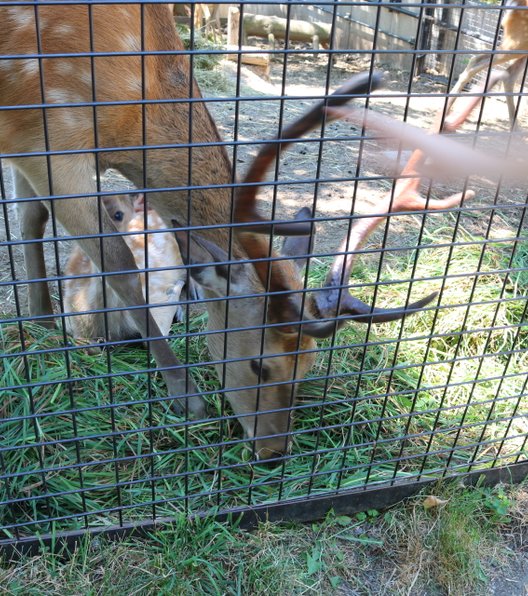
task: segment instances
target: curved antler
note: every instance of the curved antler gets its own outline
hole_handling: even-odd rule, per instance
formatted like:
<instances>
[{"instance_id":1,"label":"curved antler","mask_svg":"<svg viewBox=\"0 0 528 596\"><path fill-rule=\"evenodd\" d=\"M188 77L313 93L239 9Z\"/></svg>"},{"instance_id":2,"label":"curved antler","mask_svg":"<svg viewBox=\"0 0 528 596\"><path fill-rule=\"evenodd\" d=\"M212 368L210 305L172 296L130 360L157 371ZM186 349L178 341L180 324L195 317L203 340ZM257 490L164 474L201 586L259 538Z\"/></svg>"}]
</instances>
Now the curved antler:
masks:
<instances>
[{"instance_id":1,"label":"curved antler","mask_svg":"<svg viewBox=\"0 0 528 596\"><path fill-rule=\"evenodd\" d=\"M363 73L353 77L326 99L320 102L308 112L285 128L279 136L274 141L263 146L258 153L241 183L243 186L238 187L235 198L234 219L236 223L260 222L250 226L244 226L239 232L255 232L263 234L286 235L307 235L311 233L311 222L299 223L272 224L258 213L256 202L256 196L269 167L286 148L290 145L292 141L301 137L322 122L326 113L324 108L343 106L354 96L366 94L381 87L382 79L380 74ZM335 119L332 115L328 114L328 120Z\"/></svg>"},{"instance_id":2,"label":"curved antler","mask_svg":"<svg viewBox=\"0 0 528 596\"><path fill-rule=\"evenodd\" d=\"M340 254L335 259L326 279L324 290L316 293L314 299L319 317L324 318L341 317L338 326L342 326L348 318L353 317L354 321L365 323L380 323L400 319L424 307L438 295L436 291L426 297L405 307L383 309L371 306L352 296L349 290L342 287L348 283L356 254L365 243L370 235L386 218L389 213L397 213L427 209L435 210L448 208L459 204L463 197L471 197L473 193L468 191L454 195L442 201L428 200L420 196L416 191L421 179L417 176L413 178L406 178L403 189L396 184L394 195L388 194L379 207L379 212L388 214L362 218L354 223L349 234L342 243L339 250ZM329 321L324 323L303 328L303 332L318 337L325 337L332 333L335 326L335 321ZM410 161L401 175L411 176L417 173L411 162L420 163L424 160L421 151L415 151Z\"/></svg>"},{"instance_id":3,"label":"curved antler","mask_svg":"<svg viewBox=\"0 0 528 596\"><path fill-rule=\"evenodd\" d=\"M356 255L372 233L386 218L390 213L400 213L412 211L446 209L460 204L462 200L473 198L474 192L470 190L452 195L442 200L429 199L421 196L418 189L421 181L421 173L425 159L424 149L416 149L403 169L393 191L386 195L376 210L383 215L361 218L352 225L349 235L343 241L326 279L325 289L315 295L314 302L319 318L331 318L335 320L310 323L303 327L303 332L314 337L322 338L332 334L336 326L340 327L349 319L364 323L380 323L401 319L427 305L438 295L434 292L424 298L405 307L384 309L371 306L352 296L348 289L342 287L348 283ZM394 122L380 115L369 112L368 117L373 128L380 130L387 128L393 133L400 129L406 133L399 137L407 137L416 144L423 132L416 136L416 132L406 126L402 130L399 122L393 131ZM331 110L334 117L347 117L348 113L343 110ZM432 129L435 133L440 127L436 121ZM440 141L439 136L434 136L435 141Z\"/></svg>"},{"instance_id":4,"label":"curved antler","mask_svg":"<svg viewBox=\"0 0 528 596\"><path fill-rule=\"evenodd\" d=\"M470 168L473 162L481 167L489 161L479 154L473 155L457 143L368 111L335 107L346 100L342 97L336 97L329 108L320 103L306 115L285 129L277 144L267 145L260 151L244 180L245 184L258 183L242 188L237 197L236 221L263 222L237 230L238 238L249 258L257 260L254 265L261 282L272 294L269 299L269 319L284 324L280 331L297 331L299 323L305 335L320 338L326 337L348 320L377 323L400 319L422 308L435 298L436 292L406 307L386 309L371 306L350 295L349 290L344 288L348 283L355 255L373 231L389 214L409 211L446 209L459 204L463 198L470 198L475 194L469 191L451 196L444 200L425 199L418 192L421 176L419 172L426 153L451 165L464 155L464 168ZM279 228L281 234L292 235L309 233L312 225L296 223L272 226L257 213L255 203L256 192L268 166L272 163L277 154L289 145L291 141L317 125L325 116L333 119L343 117L357 122L359 116L369 130L379 131L417 147L402 172L393 193L388 193L377 210L381 215L362 218L355 222L341 246L340 253L335 259L323 289L309 296L303 313L300 294L292 285L291 272L279 261L257 261L268 256L269 243L260 241L254 231L267 232ZM366 75L354 78L335 93L340 96L358 89L358 84L365 90L368 79ZM436 132L439 127L436 122L433 128Z\"/></svg>"},{"instance_id":5,"label":"curved antler","mask_svg":"<svg viewBox=\"0 0 528 596\"><path fill-rule=\"evenodd\" d=\"M256 261L254 267L263 286L276 295L270 297L269 304L270 319L279 322L291 322L300 320L301 306L299 300L299 295L288 293L292 291L292 283L291 272L284 267L284 263L261 260L269 256L269 244L254 233L264 234L291 235L308 235L312 233L312 224L308 222L299 222L283 224L272 224L258 213L255 199L269 167L274 161L291 143L295 139L299 138L322 122L326 116L329 121L336 118L326 112L326 107L341 107L354 96L367 93L381 86L382 79L379 74L363 73L353 77L335 91L331 96L320 102L307 113L282 130L282 134L271 143L264 145L258 152L242 182L243 186L239 187L235 196L234 220L238 223L261 222L250 226L245 226L236 230L237 237L249 258Z\"/></svg>"}]
</instances>

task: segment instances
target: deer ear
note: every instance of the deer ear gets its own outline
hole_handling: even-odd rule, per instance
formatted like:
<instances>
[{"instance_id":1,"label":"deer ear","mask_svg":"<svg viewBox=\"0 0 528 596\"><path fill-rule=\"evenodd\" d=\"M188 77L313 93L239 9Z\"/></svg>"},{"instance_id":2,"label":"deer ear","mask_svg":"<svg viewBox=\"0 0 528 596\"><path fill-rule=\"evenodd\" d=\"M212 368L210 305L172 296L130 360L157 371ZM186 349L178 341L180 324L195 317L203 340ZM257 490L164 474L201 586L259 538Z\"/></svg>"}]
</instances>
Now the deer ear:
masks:
<instances>
[{"instance_id":1,"label":"deer ear","mask_svg":"<svg viewBox=\"0 0 528 596\"><path fill-rule=\"evenodd\" d=\"M298 258L311 253L313 245L313 235L306 235L304 236L290 236L286 237L282 245L281 254L284 256L291 257L295 262L297 266L300 270L304 268L306 264L306 258ZM302 207L297 213L295 217L295 221L305 221L311 218L311 210L307 207Z\"/></svg>"},{"instance_id":2,"label":"deer ear","mask_svg":"<svg viewBox=\"0 0 528 596\"><path fill-rule=\"evenodd\" d=\"M180 231L175 231L175 235L180 251L183 263L190 266L189 272L193 280L204 289L211 291L220 296L226 296L228 289L228 279L229 281L229 294L245 293L247 276L242 263L226 264L229 260L227 253L214 243L194 232ZM177 222L173 221L173 225L178 226Z\"/></svg>"},{"instance_id":3,"label":"deer ear","mask_svg":"<svg viewBox=\"0 0 528 596\"><path fill-rule=\"evenodd\" d=\"M128 195L134 206L134 211L137 212L143 212L144 210L145 201L145 197L144 193L131 193Z\"/></svg>"}]
</instances>

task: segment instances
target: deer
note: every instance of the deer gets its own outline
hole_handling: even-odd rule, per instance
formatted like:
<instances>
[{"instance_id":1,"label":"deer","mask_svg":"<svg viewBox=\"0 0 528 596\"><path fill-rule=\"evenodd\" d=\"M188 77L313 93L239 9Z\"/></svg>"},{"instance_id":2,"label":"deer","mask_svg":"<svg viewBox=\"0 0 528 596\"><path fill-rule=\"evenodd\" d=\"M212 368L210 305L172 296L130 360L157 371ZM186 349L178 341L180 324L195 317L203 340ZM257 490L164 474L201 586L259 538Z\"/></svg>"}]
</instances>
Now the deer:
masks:
<instances>
[{"instance_id":1,"label":"deer","mask_svg":"<svg viewBox=\"0 0 528 596\"><path fill-rule=\"evenodd\" d=\"M183 321L183 312L178 303L181 292L186 282L185 270L173 268L182 265L178 244L170 232L161 232L165 226L158 214L153 209L147 209L145 222L145 200L143 194L128 194L103 197L102 201L118 232L126 232L124 240L132 252L138 269L145 270L145 256L148 255L148 303L160 305L151 312L162 334L168 335L174 318ZM65 269L66 279L64 286L64 313L79 313L104 309L104 297L103 284L95 265L79 246L75 244ZM108 286L106 294L108 335L110 342L125 339L141 338L128 311L122 309L126 306L112 288ZM99 311L65 318L66 329L76 339L103 340L105 336L105 325L104 314ZM144 296L146 296L146 275L141 273L141 282Z\"/></svg>"},{"instance_id":2,"label":"deer","mask_svg":"<svg viewBox=\"0 0 528 596\"><path fill-rule=\"evenodd\" d=\"M528 52L528 0L506 0L505 5L507 9L502 19L503 39L496 54L491 58L488 54L480 54L472 57L451 91L451 95L448 99L446 109L446 123L444 127L445 132L454 129L457 125L454 119L449 119L449 113L458 96L469 82L480 72L492 67L511 62L504 71L491 71L488 85L478 86L472 89L472 93L481 93L487 91L501 80L505 89L510 125L514 126L516 114L516 108L513 95L515 82L526 67ZM472 107L477 105L479 97ZM523 53L512 54L514 51Z\"/></svg>"},{"instance_id":3,"label":"deer","mask_svg":"<svg viewBox=\"0 0 528 596\"><path fill-rule=\"evenodd\" d=\"M168 5L64 5L4 6L0 6L0 56L18 56L0 60L0 106L10 106L0 110L0 150L12 168L26 263L30 317L43 324L54 325L53 307L47 286L42 241L50 212L103 274L109 287L127 307L135 330L148 342L175 411L182 416L200 420L207 416L206 405L189 372L189 365L180 363L166 341L145 301L134 257L108 213L98 207L98 174L113 167L140 190L168 227L174 230L189 277L201 288L208 313L208 348L232 410L239 421L256 460L272 460L288 451L291 418L297 387L314 363L316 340L330 336L350 321L370 324L401 319L434 301L435 293L401 307L386 308L370 305L351 295L348 286L354 252L387 214L413 209L442 209L446 205L418 197L418 178L384 203L377 217L360 219L354 224L330 270L324 287L307 293L299 266L308 254L314 223L313 213L301 210L294 221L269 220L259 213L256 197L269 167L288 146L327 117L328 110L344 105L354 96L363 96L382 85L380 76L361 73L327 97L260 150L235 190L233 169L228 154L191 71L190 61L176 32ZM280 255L271 247L273 234L287 238Z\"/></svg>"}]
</instances>

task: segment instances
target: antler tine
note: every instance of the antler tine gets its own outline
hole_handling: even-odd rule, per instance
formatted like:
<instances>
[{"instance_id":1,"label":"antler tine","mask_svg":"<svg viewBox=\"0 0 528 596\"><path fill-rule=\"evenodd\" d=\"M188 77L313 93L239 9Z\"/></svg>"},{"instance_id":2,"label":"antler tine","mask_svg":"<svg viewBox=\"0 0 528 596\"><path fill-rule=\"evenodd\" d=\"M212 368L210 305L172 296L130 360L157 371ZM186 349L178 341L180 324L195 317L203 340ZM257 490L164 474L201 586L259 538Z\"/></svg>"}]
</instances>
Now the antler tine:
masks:
<instances>
[{"instance_id":1,"label":"antler tine","mask_svg":"<svg viewBox=\"0 0 528 596\"><path fill-rule=\"evenodd\" d=\"M423 176L420 172L423 168L426 156L424 149L416 149L412 154L407 163L404 167L395 185L393 197L387 197L389 202L388 207L391 213L427 210L438 210L451 208L459 205L464 198L471 199L474 197L474 191L468 190L462 193L457 193L446 198L439 200L428 197L423 197L418 190ZM428 134L437 134L442 128L442 114L438 113L436 118ZM460 126L465 120L465 118L459 121L456 127ZM470 114L467 112L466 117ZM440 139L437 135L436 139Z\"/></svg>"},{"instance_id":2,"label":"antler tine","mask_svg":"<svg viewBox=\"0 0 528 596\"><path fill-rule=\"evenodd\" d=\"M242 181L242 186L237 189L235 200L235 213L234 218L236 223L260 222L250 226L244 226L239 232L255 232L263 234L288 235L307 235L311 233L311 226L309 222L278 224L273 225L259 214L256 205L256 196L266 173L269 167L281 152L287 148L293 140L301 137L321 123L326 114L325 107L330 106L336 107L346 104L353 96L366 94L380 87L383 80L379 74L363 73L353 77L326 99L319 103L303 116L285 128L280 136L276 138L274 142L264 145L260 150Z\"/></svg>"},{"instance_id":3,"label":"antler tine","mask_svg":"<svg viewBox=\"0 0 528 596\"><path fill-rule=\"evenodd\" d=\"M339 254L334 260L325 282L325 289L315 294L315 301L320 318L340 317L338 324L339 328L345 323L348 317L342 315L352 315L355 321L366 323L380 323L403 318L412 312L421 309L435 298L436 292L417 302L411 304L406 308L382 309L370 306L351 295L349 289L340 289L349 281L356 254L361 248L375 229L384 221L389 213L405 211L404 192L399 195L388 193L379 209L380 213L388 213L384 215L361 218L353 224L349 234L344 239L339 249ZM303 326L303 333L317 337L325 337L332 332L335 327L334 320L318 326L311 324ZM420 180L416 177L407 180L408 184L406 190L410 191L409 197L413 197ZM422 159L421 152L415 151L409 160Z\"/></svg>"}]
</instances>

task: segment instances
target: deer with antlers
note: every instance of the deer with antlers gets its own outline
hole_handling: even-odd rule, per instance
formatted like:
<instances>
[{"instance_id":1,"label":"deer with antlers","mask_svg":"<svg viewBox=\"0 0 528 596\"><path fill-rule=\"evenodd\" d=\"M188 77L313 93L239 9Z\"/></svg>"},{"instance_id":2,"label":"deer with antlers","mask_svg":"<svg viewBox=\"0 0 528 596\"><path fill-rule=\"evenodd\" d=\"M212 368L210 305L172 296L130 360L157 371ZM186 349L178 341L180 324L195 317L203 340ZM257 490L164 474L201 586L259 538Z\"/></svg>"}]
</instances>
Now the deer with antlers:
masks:
<instances>
[{"instance_id":1,"label":"deer with antlers","mask_svg":"<svg viewBox=\"0 0 528 596\"><path fill-rule=\"evenodd\" d=\"M224 385L226 395L259 459L271 458L285 451L296 386L313 364L316 339L330 336L349 320L371 323L400 319L430 303L435 293L403 308L383 309L359 301L347 289L353 255L387 213L427 208L440 209L459 202L460 196L446 202L425 200L418 195L419 177L402 181L379 208L380 217L364 218L355 223L331 269L324 289L306 295L298 264L308 251L313 222L304 210L294 222L269 222L258 213L255 196L269 166L291 142L319 124L330 110L346 103L352 95L364 94L381 83L378 76L359 75L284 130L276 143L266 144L257 155L232 200L233 171L219 133L202 99L166 5L66 5L0 6L0 55L18 58L0 60L0 105L10 109L0 109L0 151L8 155L14 174L29 285L30 314L43 323L54 319L41 243L49 211L77 241L124 304L128 305L135 328L150 341L151 351L163 376L176 410L201 418L206 414L203 400L184 366L178 362L145 304L139 276L119 274L137 269L133 255L106 212L98 207L98 173L113 167L141 189L146 188L149 203L169 226L182 228L176 236L192 277L204 292L208 314L208 346ZM281 256L271 249L271 233L288 236ZM226 299L230 302L226 325Z\"/></svg>"},{"instance_id":2,"label":"deer with antlers","mask_svg":"<svg viewBox=\"0 0 528 596\"><path fill-rule=\"evenodd\" d=\"M502 19L503 39L496 54L491 57L487 54L480 54L472 57L451 91L452 96L448 99L446 113L446 124L443 130L452 130L457 127L456 118L451 118L449 113L457 99L457 95L461 93L469 82L479 73L488 68L511 62L504 71L490 71L488 85L477 86L472 89L471 93L481 93L490 89L498 82L502 81L505 91L510 123L513 127L515 121L516 109L513 92L515 83L521 73L525 70L528 52L528 0L507 0L504 5L508 7ZM477 105L481 98L476 95L476 100L472 105L471 110ZM515 51L524 53L520 54L507 53ZM471 105L466 101L465 108Z\"/></svg>"}]
</instances>

